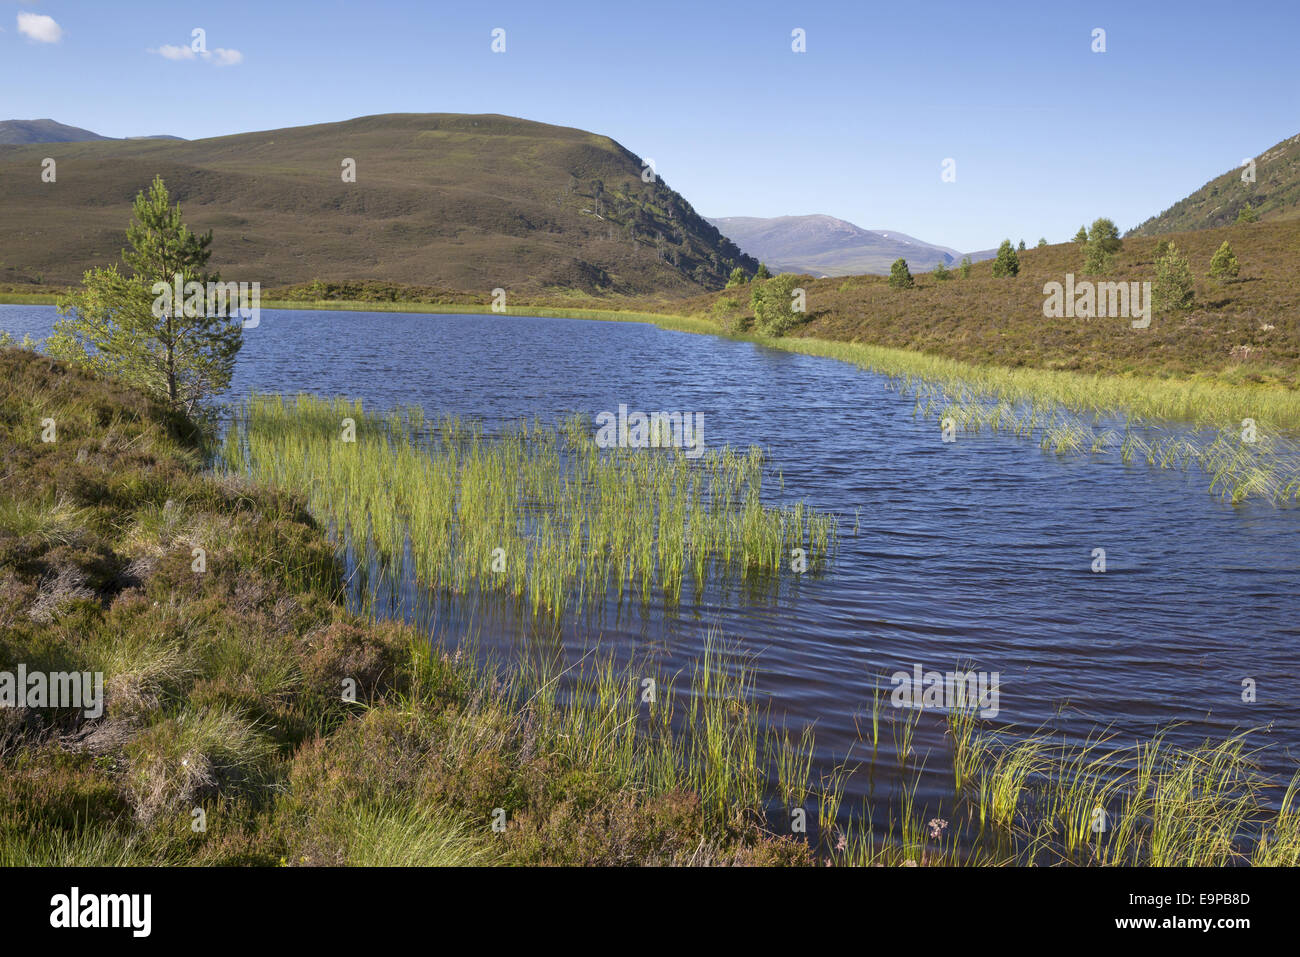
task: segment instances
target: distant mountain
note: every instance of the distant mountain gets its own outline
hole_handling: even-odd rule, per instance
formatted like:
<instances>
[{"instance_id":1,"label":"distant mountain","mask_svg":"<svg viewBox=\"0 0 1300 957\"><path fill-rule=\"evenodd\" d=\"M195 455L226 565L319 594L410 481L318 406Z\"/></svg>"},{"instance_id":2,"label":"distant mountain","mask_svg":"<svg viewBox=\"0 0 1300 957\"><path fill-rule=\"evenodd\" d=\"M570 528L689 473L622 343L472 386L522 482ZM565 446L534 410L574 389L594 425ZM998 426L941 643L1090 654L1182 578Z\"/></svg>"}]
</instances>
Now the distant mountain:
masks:
<instances>
[{"instance_id":1,"label":"distant mountain","mask_svg":"<svg viewBox=\"0 0 1300 957\"><path fill-rule=\"evenodd\" d=\"M1174 232L1205 229L1234 224L1243 207L1249 204L1262 221L1300 218L1300 135L1282 141L1254 158L1254 183L1248 182L1250 169L1241 166L1222 174L1160 214L1148 219L1128 234L1150 236Z\"/></svg>"},{"instance_id":2,"label":"distant mountain","mask_svg":"<svg viewBox=\"0 0 1300 957\"><path fill-rule=\"evenodd\" d=\"M803 215L771 218L743 217L724 217L709 220L745 252L764 262L774 271L791 271L823 276L836 276L868 273L885 274L897 258L906 259L912 271L928 271L940 262L951 265L959 261L964 254L955 249L927 243L899 232L868 230L829 215ZM972 261L992 257L992 253L971 254Z\"/></svg>"},{"instance_id":3,"label":"distant mountain","mask_svg":"<svg viewBox=\"0 0 1300 957\"><path fill-rule=\"evenodd\" d=\"M12 145L40 143L96 141L110 139L91 131L59 123L51 119L38 119L36 120L14 120L0 121L0 145Z\"/></svg>"},{"instance_id":4,"label":"distant mountain","mask_svg":"<svg viewBox=\"0 0 1300 957\"><path fill-rule=\"evenodd\" d=\"M734 267L753 273L759 263L743 254L660 177L643 180L643 160L605 135L498 115L390 114L338 122L187 141L139 139L0 148L0 264L0 281L74 282L90 267L116 261L135 195L160 174L194 230L214 230L212 265L228 280L260 281L265 287L313 281L371 280L492 294L557 290L642 295L688 295L722 287ZM58 190L28 174L46 155L59 160ZM63 177L64 162L79 175Z\"/></svg>"},{"instance_id":5,"label":"distant mountain","mask_svg":"<svg viewBox=\"0 0 1300 957\"><path fill-rule=\"evenodd\" d=\"M59 143L101 141L114 139L87 130L59 123L51 119L17 120L0 121L0 145L22 145L40 143ZM126 137L130 140L160 139L179 140L183 138L169 135Z\"/></svg>"}]
</instances>

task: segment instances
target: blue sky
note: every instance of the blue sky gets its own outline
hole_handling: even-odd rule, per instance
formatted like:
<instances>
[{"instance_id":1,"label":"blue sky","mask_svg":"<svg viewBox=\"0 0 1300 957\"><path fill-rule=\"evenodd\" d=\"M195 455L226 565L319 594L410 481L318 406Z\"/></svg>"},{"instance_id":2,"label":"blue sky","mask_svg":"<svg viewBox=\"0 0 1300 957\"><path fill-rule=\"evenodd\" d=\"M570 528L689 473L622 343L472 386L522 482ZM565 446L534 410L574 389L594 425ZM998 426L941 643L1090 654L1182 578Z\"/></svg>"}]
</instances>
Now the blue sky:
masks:
<instances>
[{"instance_id":1,"label":"blue sky","mask_svg":"<svg viewBox=\"0 0 1300 957\"><path fill-rule=\"evenodd\" d=\"M1295 46L1300 10L1296 0L1125 2L777 2L419 2L400 0L76 2L0 2L0 118L51 118L113 136L167 133L193 138L392 112L496 112L605 133L655 163L662 178L706 216L828 213L870 228L888 228L968 251L993 246L1003 238L1062 241L1101 214L1131 228L1215 176L1300 130ZM195 26L205 30L208 56L186 56ZM1106 30L1106 53L1091 52L1093 28ZM491 30L506 30L506 52L491 52ZM793 29L806 30L807 53L791 51ZM955 159L956 182L941 182L941 163Z\"/></svg>"}]
</instances>

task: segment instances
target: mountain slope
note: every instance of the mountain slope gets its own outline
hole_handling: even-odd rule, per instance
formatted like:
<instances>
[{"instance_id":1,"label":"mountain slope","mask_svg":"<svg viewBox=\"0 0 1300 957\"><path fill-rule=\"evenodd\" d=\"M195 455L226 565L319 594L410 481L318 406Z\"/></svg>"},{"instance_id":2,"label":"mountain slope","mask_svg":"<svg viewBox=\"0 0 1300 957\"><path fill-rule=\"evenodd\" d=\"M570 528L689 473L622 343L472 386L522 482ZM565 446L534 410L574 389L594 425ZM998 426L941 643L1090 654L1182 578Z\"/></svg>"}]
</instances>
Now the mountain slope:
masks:
<instances>
[{"instance_id":1,"label":"mountain slope","mask_svg":"<svg viewBox=\"0 0 1300 957\"><path fill-rule=\"evenodd\" d=\"M0 121L0 145L9 145L93 141L110 139L91 131L59 123L51 119L39 119L35 120L14 120Z\"/></svg>"},{"instance_id":2,"label":"mountain slope","mask_svg":"<svg viewBox=\"0 0 1300 957\"><path fill-rule=\"evenodd\" d=\"M644 183L640 159L606 136L497 115L392 114L332 123L190 141L136 140L15 147L0 152L0 219L8 226L0 235L0 281L74 282L86 268L116 260L135 194L160 173L194 229L214 229L213 263L226 278L278 285L322 279L383 280L469 290L570 290L635 294L658 292L687 294L720 287L733 267L758 268L662 181ZM57 183L43 183L31 173L46 154L57 159ZM343 182L343 163L355 160L355 182Z\"/></svg>"},{"instance_id":3,"label":"mountain slope","mask_svg":"<svg viewBox=\"0 0 1300 957\"><path fill-rule=\"evenodd\" d=\"M1243 168L1239 167L1215 178L1192 194L1130 231L1130 235L1150 236L1173 232L1213 228L1234 223L1241 209L1249 203L1262 221L1290 219L1300 217L1300 134L1281 142L1255 158L1255 183L1243 182Z\"/></svg>"},{"instance_id":4,"label":"mountain slope","mask_svg":"<svg viewBox=\"0 0 1300 957\"><path fill-rule=\"evenodd\" d=\"M820 214L769 218L747 217L724 217L709 220L746 251L775 270L835 276L869 273L888 273L891 264L900 257L906 259L913 271L931 269L940 261L950 265L958 261L962 254L955 249L929 244L897 232L867 230L835 217Z\"/></svg>"}]
</instances>

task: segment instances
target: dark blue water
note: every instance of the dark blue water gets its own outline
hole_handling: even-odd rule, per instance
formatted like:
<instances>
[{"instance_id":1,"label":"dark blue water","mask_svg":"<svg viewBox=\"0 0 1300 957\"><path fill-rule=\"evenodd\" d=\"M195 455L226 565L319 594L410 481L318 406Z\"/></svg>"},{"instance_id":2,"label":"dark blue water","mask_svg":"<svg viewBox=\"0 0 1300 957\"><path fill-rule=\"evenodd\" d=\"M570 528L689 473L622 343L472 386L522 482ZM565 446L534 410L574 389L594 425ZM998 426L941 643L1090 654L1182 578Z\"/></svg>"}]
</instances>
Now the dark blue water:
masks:
<instances>
[{"instance_id":1,"label":"dark blue water","mask_svg":"<svg viewBox=\"0 0 1300 957\"><path fill-rule=\"evenodd\" d=\"M629 620L602 627L598 639L613 651L653 652L670 671L689 667L711 625L754 654L758 690L790 729L815 721L819 767L869 757L856 726L869 730L872 695L883 673L964 666L1000 674L1000 712L992 726L1049 727L1080 736L1109 725L1127 743L1179 721L1173 740L1192 744L1256 726L1265 769L1289 776L1300 740L1300 510L1253 501L1231 506L1208 495L1205 477L1121 463L1116 455L1059 457L1029 441L985 432L942 444L937 424L914 416L912 400L891 390L886 379L845 364L638 324L539 318L268 311L246 335L231 394L252 390L358 396L370 407L419 404L428 411L480 418L488 427L536 415L546 419L618 408L703 412L707 446L760 444L785 478L785 495L843 515L841 550L825 577L805 580L774 604L742 598L663 621ZM947 795L942 719L927 713L913 747L933 771L918 801ZM44 336L55 318L51 307L0 306L0 330ZM521 638L506 628L482 636L508 649ZM852 807L869 792L866 780L851 783L844 803ZM1257 682L1257 702L1242 703L1243 678ZM1106 550L1107 572L1091 571L1095 548Z\"/></svg>"}]
</instances>

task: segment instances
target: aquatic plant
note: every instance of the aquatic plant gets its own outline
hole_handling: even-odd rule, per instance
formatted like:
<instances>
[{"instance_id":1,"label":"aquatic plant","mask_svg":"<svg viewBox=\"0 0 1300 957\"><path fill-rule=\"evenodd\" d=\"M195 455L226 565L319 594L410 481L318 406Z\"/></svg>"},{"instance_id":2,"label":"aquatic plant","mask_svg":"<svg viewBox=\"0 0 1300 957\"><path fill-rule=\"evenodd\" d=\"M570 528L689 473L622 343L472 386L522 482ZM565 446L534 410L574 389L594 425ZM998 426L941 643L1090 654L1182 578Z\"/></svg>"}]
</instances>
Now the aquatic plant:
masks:
<instances>
[{"instance_id":1,"label":"aquatic plant","mask_svg":"<svg viewBox=\"0 0 1300 957\"><path fill-rule=\"evenodd\" d=\"M265 483L303 491L311 508L352 551L358 564L409 577L430 589L458 594L476 590L511 597L538 615L558 616L569 608L629 592L645 603L656 597L676 605L688 583L699 591L712 581L740 578L777 578L821 571L839 541L836 517L800 503L778 507L763 504L765 460L761 450L714 449L692 461L679 449L600 449L586 421L574 417L551 427L534 420L486 437L479 425L449 418L430 424L419 409L396 409L385 415L367 414L358 401L253 395L224 440L224 466Z\"/></svg>"}]
</instances>

